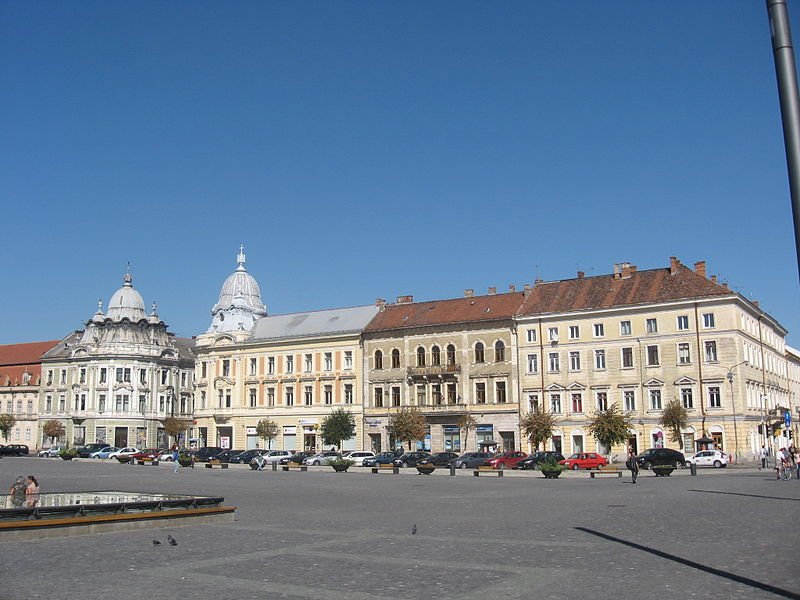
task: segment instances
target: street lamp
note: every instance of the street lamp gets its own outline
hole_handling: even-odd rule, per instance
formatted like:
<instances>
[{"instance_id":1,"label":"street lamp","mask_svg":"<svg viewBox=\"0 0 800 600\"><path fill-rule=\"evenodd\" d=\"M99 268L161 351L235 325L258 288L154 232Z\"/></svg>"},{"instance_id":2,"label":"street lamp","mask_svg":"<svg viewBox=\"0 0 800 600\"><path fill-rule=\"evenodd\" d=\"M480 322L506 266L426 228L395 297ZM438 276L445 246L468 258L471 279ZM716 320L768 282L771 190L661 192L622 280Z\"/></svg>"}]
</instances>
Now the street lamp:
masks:
<instances>
[{"instance_id":1,"label":"street lamp","mask_svg":"<svg viewBox=\"0 0 800 600\"><path fill-rule=\"evenodd\" d=\"M744 360L728 368L726 376L730 385L731 393L731 399L733 423L734 428L735 448L733 455L734 459L734 462L738 463L739 444L738 443L738 432L736 418L736 413L734 393L733 382L734 378L733 369L744 364L748 364L748 360Z\"/></svg>"}]
</instances>

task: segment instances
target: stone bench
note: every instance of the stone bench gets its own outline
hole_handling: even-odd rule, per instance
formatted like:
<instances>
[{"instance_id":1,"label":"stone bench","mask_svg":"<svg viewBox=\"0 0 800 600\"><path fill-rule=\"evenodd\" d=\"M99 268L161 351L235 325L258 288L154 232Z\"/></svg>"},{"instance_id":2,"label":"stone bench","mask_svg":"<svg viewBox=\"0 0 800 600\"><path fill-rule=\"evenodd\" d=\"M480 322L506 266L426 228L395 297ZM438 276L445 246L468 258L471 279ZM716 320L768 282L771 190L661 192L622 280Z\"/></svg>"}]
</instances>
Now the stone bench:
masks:
<instances>
[{"instance_id":1,"label":"stone bench","mask_svg":"<svg viewBox=\"0 0 800 600\"><path fill-rule=\"evenodd\" d=\"M504 470L496 469L487 465L482 466L478 466L473 472L474 477L478 477L482 474L486 475L491 474L495 475L498 477L504 477Z\"/></svg>"},{"instance_id":2,"label":"stone bench","mask_svg":"<svg viewBox=\"0 0 800 600\"><path fill-rule=\"evenodd\" d=\"M139 459L135 461L137 465L153 465L158 466L159 464L159 460L157 459Z\"/></svg>"},{"instance_id":3,"label":"stone bench","mask_svg":"<svg viewBox=\"0 0 800 600\"><path fill-rule=\"evenodd\" d=\"M285 465L281 465L282 471L287 472L291 470L297 470L301 472L306 472L308 468L307 465L304 465L296 463L288 463Z\"/></svg>"},{"instance_id":4,"label":"stone bench","mask_svg":"<svg viewBox=\"0 0 800 600\"><path fill-rule=\"evenodd\" d=\"M371 468L371 473L376 474L382 472L390 472L393 474L399 474L400 468L396 466L392 465L377 465L372 467Z\"/></svg>"},{"instance_id":5,"label":"stone bench","mask_svg":"<svg viewBox=\"0 0 800 600\"><path fill-rule=\"evenodd\" d=\"M623 472L619 467L601 467L596 470L590 470L590 478L595 478L599 476L615 476L621 479Z\"/></svg>"},{"instance_id":6,"label":"stone bench","mask_svg":"<svg viewBox=\"0 0 800 600\"><path fill-rule=\"evenodd\" d=\"M228 469L230 464L226 463L222 463L221 461L213 460L206 463L204 464L205 468L213 469L215 467L223 469Z\"/></svg>"}]
</instances>

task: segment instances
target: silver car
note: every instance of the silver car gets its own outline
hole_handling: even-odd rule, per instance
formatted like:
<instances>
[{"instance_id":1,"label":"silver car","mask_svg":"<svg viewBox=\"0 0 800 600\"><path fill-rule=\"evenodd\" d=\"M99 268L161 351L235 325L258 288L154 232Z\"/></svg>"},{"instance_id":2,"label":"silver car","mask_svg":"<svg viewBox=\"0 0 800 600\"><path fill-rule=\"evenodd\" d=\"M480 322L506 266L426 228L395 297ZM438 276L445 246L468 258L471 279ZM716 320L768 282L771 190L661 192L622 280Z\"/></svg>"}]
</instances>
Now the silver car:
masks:
<instances>
[{"instance_id":1,"label":"silver car","mask_svg":"<svg viewBox=\"0 0 800 600\"><path fill-rule=\"evenodd\" d=\"M302 463L309 466L314 466L329 465L330 460L338 457L339 453L332 451L324 451L326 452L321 452L307 458Z\"/></svg>"},{"instance_id":2,"label":"silver car","mask_svg":"<svg viewBox=\"0 0 800 600\"><path fill-rule=\"evenodd\" d=\"M64 449L64 446L53 446L47 449L43 449L38 452L38 457L58 457L59 453Z\"/></svg>"}]
</instances>

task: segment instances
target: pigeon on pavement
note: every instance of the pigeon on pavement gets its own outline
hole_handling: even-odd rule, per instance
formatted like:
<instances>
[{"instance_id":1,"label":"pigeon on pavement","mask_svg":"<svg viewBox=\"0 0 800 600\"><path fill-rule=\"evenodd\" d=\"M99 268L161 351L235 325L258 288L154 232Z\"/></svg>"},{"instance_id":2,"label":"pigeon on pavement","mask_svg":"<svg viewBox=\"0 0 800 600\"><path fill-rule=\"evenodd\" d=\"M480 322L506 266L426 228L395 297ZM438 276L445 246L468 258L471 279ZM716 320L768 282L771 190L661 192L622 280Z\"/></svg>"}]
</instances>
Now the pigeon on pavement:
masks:
<instances>
[{"instance_id":1,"label":"pigeon on pavement","mask_svg":"<svg viewBox=\"0 0 800 600\"><path fill-rule=\"evenodd\" d=\"M178 544L178 542L170 535L167 536L167 537L169 545L173 546L177 546Z\"/></svg>"}]
</instances>

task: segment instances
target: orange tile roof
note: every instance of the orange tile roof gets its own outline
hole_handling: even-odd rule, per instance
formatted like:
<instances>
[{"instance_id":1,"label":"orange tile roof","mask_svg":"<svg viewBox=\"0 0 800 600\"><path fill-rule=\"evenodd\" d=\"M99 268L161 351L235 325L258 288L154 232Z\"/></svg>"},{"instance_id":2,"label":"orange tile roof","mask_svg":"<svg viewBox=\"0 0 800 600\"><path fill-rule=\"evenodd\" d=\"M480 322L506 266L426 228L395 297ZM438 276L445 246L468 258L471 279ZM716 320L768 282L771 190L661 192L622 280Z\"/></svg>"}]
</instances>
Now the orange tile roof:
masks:
<instances>
[{"instance_id":1,"label":"orange tile roof","mask_svg":"<svg viewBox=\"0 0 800 600\"><path fill-rule=\"evenodd\" d=\"M58 344L60 340L49 341L4 345L0 345L0 386L14 385L22 385L22 378L25 371L32 375L30 384L37 384L41 371L41 363L40 356Z\"/></svg>"}]
</instances>

